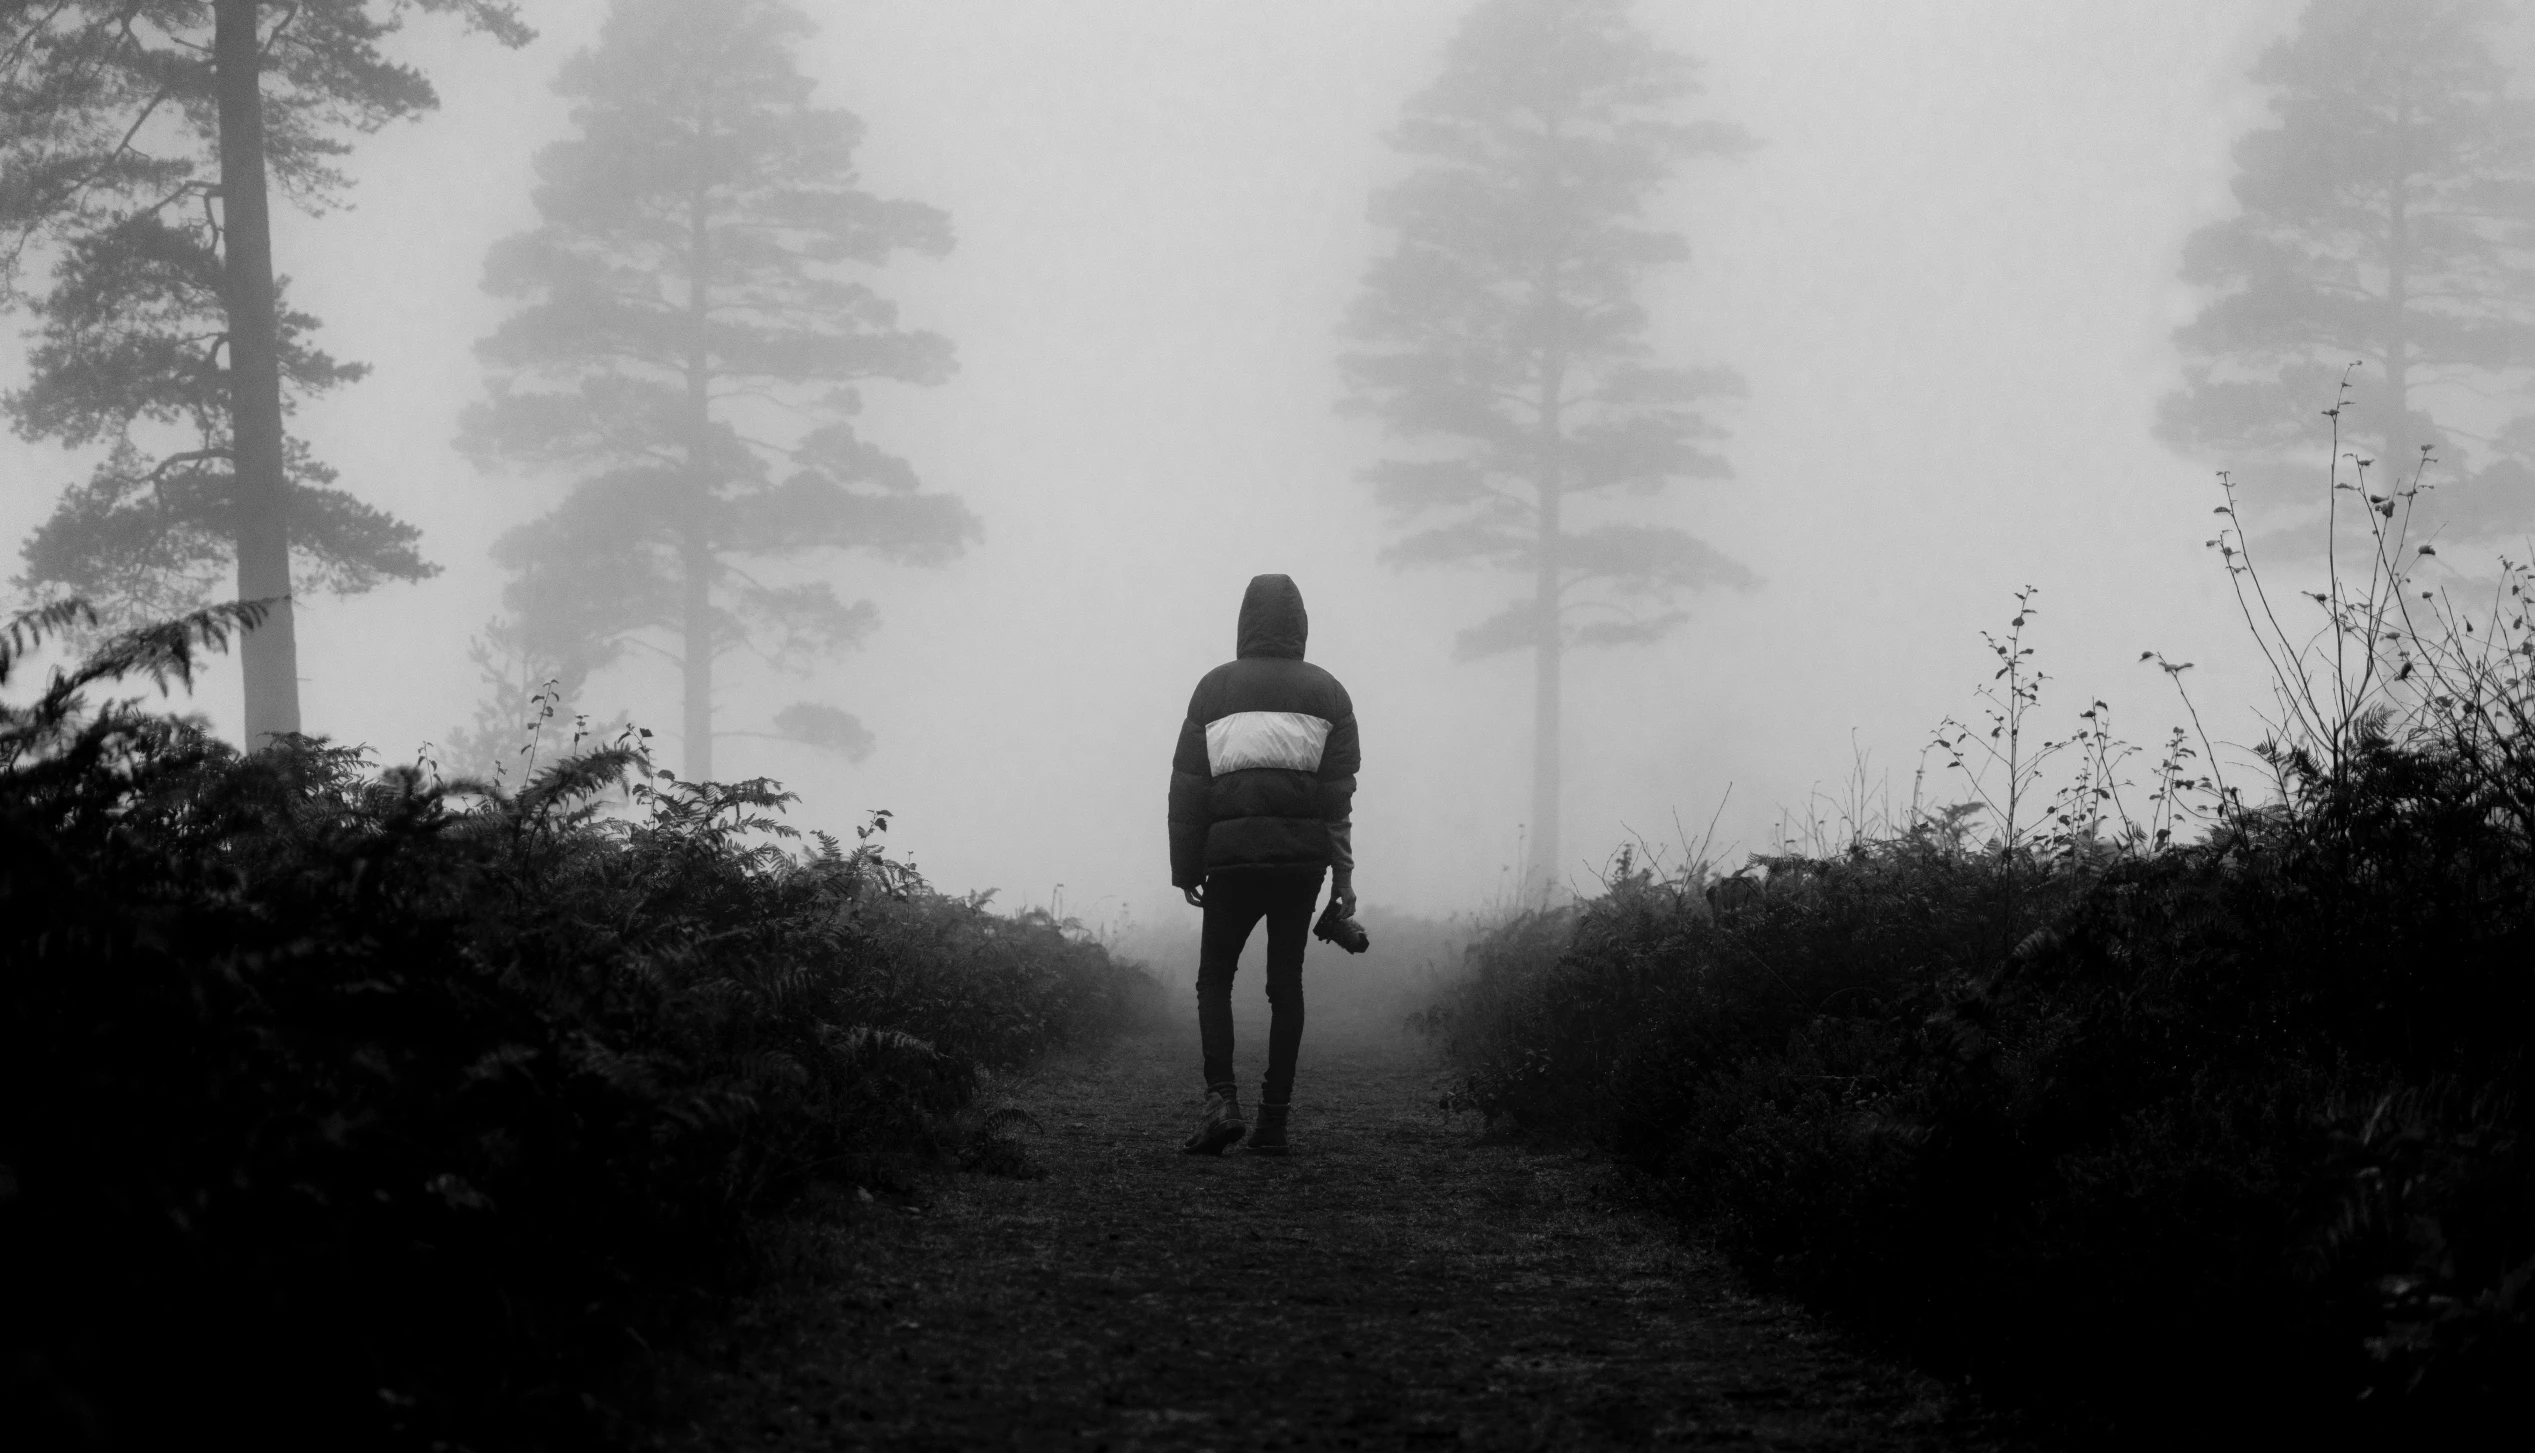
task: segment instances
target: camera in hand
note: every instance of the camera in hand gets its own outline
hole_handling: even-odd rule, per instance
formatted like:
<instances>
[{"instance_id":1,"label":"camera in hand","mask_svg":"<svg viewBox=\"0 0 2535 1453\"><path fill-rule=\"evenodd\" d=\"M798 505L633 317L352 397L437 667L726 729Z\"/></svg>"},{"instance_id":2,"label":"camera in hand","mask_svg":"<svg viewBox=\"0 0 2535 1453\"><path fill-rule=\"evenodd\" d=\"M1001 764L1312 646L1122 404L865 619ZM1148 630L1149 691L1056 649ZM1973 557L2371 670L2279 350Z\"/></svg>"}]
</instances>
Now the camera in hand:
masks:
<instances>
[{"instance_id":1,"label":"camera in hand","mask_svg":"<svg viewBox=\"0 0 2535 1453\"><path fill-rule=\"evenodd\" d=\"M1368 950L1370 942L1368 933L1352 916L1343 899L1332 898L1313 927L1313 936L1334 944L1350 954L1359 954Z\"/></svg>"}]
</instances>

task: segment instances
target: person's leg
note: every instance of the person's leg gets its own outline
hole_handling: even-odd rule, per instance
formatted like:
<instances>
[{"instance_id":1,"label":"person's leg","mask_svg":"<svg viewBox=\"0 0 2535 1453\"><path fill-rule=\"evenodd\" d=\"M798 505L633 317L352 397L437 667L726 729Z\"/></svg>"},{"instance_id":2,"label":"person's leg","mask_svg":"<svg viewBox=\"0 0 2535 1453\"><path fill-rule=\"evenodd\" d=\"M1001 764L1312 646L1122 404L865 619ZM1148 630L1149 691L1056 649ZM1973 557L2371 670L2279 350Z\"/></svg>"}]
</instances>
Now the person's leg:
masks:
<instances>
[{"instance_id":1,"label":"person's leg","mask_svg":"<svg viewBox=\"0 0 2535 1453\"><path fill-rule=\"evenodd\" d=\"M1230 1003L1230 990L1244 945L1266 906L1243 878L1217 875L1206 884L1202 923L1200 963L1196 988L1204 1079L1209 1090L1233 1083L1234 1031Z\"/></svg>"},{"instance_id":2,"label":"person's leg","mask_svg":"<svg viewBox=\"0 0 2535 1453\"><path fill-rule=\"evenodd\" d=\"M1200 969L1197 985L1201 1047L1206 1088L1205 1108L1196 1129L1181 1146L1190 1154L1220 1154L1246 1135L1232 1066L1234 1041L1229 992L1243 945L1262 911L1258 895L1246 881L1217 876L1206 886L1201 935Z\"/></svg>"},{"instance_id":3,"label":"person's leg","mask_svg":"<svg viewBox=\"0 0 2535 1453\"><path fill-rule=\"evenodd\" d=\"M1272 1006L1268 1064L1261 1103L1282 1108L1289 1103L1305 1015L1302 970L1313 908L1317 902L1321 878L1316 874L1278 877L1262 906L1267 922L1267 994Z\"/></svg>"}]
</instances>

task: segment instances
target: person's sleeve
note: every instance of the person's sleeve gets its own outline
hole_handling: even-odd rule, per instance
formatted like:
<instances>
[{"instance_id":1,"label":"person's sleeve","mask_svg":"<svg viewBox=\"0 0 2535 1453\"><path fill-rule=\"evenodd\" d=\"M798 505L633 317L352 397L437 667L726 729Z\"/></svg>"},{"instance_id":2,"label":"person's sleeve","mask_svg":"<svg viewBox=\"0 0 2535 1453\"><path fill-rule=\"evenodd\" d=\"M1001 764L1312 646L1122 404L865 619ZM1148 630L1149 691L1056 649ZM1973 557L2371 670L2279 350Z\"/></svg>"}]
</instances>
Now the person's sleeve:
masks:
<instances>
[{"instance_id":1,"label":"person's sleeve","mask_svg":"<svg viewBox=\"0 0 2535 1453\"><path fill-rule=\"evenodd\" d=\"M1350 879L1353 867L1351 810L1361 757L1358 730L1352 707L1341 688L1339 695L1340 710L1324 745L1319 780L1320 810L1329 835L1330 858L1334 876Z\"/></svg>"},{"instance_id":2,"label":"person's sleeve","mask_svg":"<svg viewBox=\"0 0 2535 1453\"><path fill-rule=\"evenodd\" d=\"M1200 886L1204 879L1204 853L1208 822L1208 790L1211 780L1207 756L1204 724L1195 715L1193 710L1183 722L1173 760L1168 802L1169 846L1173 887L1184 889Z\"/></svg>"}]
</instances>

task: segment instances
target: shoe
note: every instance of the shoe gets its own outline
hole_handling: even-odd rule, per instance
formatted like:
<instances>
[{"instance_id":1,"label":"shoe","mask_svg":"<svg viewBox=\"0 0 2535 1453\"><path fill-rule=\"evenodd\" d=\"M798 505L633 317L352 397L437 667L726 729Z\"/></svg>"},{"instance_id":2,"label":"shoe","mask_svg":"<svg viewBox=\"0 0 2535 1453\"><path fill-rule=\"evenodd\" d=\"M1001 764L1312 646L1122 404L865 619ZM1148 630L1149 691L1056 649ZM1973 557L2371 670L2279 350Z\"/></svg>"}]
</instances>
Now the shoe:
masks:
<instances>
[{"instance_id":1,"label":"shoe","mask_svg":"<svg viewBox=\"0 0 2535 1453\"><path fill-rule=\"evenodd\" d=\"M1190 1154L1217 1155L1241 1141L1247 1130L1238 1104L1237 1087L1226 1084L1209 1087L1203 1113L1197 1129L1183 1143L1183 1152Z\"/></svg>"},{"instance_id":2,"label":"shoe","mask_svg":"<svg viewBox=\"0 0 2535 1453\"><path fill-rule=\"evenodd\" d=\"M1256 1129L1249 1136L1247 1151L1252 1154L1284 1156L1290 1152L1286 1135L1289 1105L1263 1103L1259 1106Z\"/></svg>"}]
</instances>

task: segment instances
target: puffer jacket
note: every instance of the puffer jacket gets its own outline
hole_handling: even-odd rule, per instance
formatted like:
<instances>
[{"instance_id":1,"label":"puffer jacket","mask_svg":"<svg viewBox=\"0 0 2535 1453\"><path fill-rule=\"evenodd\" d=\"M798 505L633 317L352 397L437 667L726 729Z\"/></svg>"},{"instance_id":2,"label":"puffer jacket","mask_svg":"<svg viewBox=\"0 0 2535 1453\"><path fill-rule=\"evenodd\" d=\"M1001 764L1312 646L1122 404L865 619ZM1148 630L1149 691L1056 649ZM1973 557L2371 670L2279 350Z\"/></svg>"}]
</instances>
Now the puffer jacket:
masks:
<instances>
[{"instance_id":1,"label":"puffer jacket","mask_svg":"<svg viewBox=\"0 0 2535 1453\"><path fill-rule=\"evenodd\" d=\"M1329 673L1303 660L1308 620L1299 590L1285 575L1259 575L1250 582L1240 610L1236 659L1212 670L1198 683L1179 735L1168 796L1172 883L1181 888L1197 887L1212 873L1352 871L1351 806L1359 760L1357 727L1348 693Z\"/></svg>"}]
</instances>

